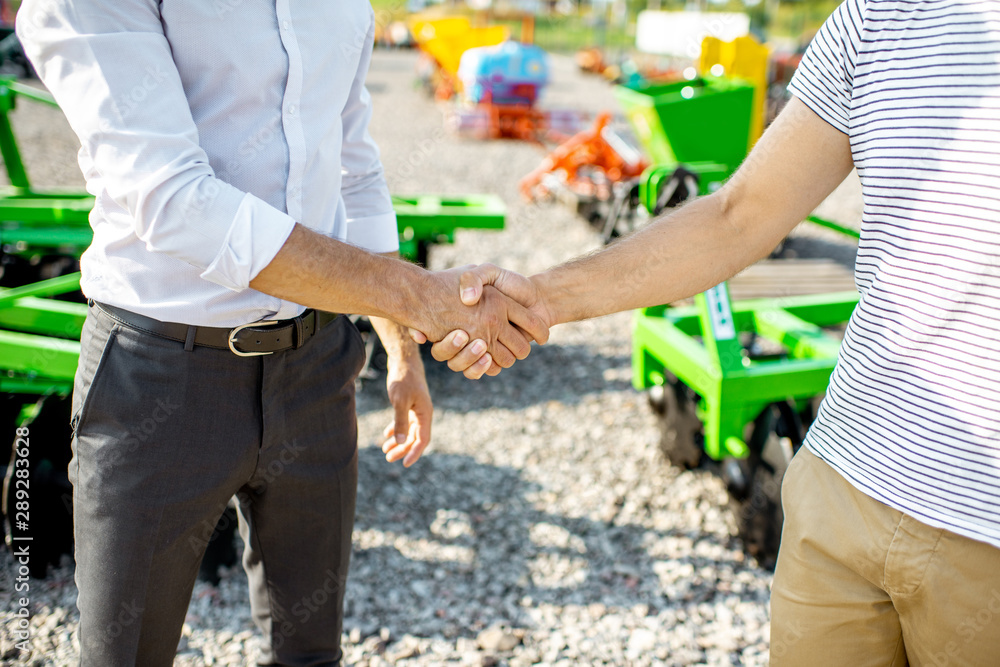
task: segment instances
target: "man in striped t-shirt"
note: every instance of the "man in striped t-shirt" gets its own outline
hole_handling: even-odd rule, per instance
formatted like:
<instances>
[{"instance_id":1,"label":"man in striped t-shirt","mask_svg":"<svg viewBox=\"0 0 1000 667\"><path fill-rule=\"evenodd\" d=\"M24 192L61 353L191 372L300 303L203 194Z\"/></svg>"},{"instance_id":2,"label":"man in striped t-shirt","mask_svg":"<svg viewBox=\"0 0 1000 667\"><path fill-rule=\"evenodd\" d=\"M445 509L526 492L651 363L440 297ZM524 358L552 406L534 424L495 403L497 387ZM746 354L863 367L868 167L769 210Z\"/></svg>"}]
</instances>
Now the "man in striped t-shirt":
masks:
<instances>
[{"instance_id":1,"label":"man in striped t-shirt","mask_svg":"<svg viewBox=\"0 0 1000 667\"><path fill-rule=\"evenodd\" d=\"M829 391L803 449L792 462L784 480L785 527L772 593L772 663L778 665L1000 665L1000 3L970 0L846 0L818 33L791 85L793 99L731 180L716 194L699 199L602 252L529 278L486 265L463 276L467 304L476 301L482 283L492 283L554 324L679 299L717 284L765 254L857 167L865 202L856 278L862 297L849 325ZM470 377L481 377L489 361L453 344L450 337L434 346L435 356Z\"/></svg>"}]
</instances>

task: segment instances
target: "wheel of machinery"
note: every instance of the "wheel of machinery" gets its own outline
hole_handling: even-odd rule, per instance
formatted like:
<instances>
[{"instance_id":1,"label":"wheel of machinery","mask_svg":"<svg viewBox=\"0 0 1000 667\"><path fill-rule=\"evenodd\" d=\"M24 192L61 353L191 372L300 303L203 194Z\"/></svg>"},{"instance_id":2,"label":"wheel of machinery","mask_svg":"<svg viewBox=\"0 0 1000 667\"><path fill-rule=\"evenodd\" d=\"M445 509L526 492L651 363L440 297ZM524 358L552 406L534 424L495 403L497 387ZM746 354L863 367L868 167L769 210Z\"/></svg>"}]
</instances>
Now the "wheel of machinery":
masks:
<instances>
[{"instance_id":1,"label":"wheel of machinery","mask_svg":"<svg viewBox=\"0 0 1000 667\"><path fill-rule=\"evenodd\" d=\"M639 195L639 179L635 179L614 184L612 201L608 207L606 216L600 222L600 229L603 241L605 245L636 230L640 225L649 220L642 207Z\"/></svg>"},{"instance_id":2,"label":"wheel of machinery","mask_svg":"<svg viewBox=\"0 0 1000 667\"><path fill-rule=\"evenodd\" d=\"M744 549L766 569L773 570L779 549L783 519L781 500L781 485L784 474L794 455L801 446L812 415L811 406L799 413L791 402L776 402L766 407L753 423L748 441L749 456L742 460L728 459L723 466L723 475L726 480Z\"/></svg>"},{"instance_id":3,"label":"wheel of machinery","mask_svg":"<svg viewBox=\"0 0 1000 667\"><path fill-rule=\"evenodd\" d=\"M653 214L658 215L667 209L675 207L688 201L698 196L699 188L699 175L680 165L671 175L668 179L661 184L654 208Z\"/></svg>"},{"instance_id":4,"label":"wheel of machinery","mask_svg":"<svg viewBox=\"0 0 1000 667\"><path fill-rule=\"evenodd\" d=\"M669 375L665 383L650 393L650 402L655 412L659 413L661 430L660 450L669 464L682 470L688 470L698 467L704 455L703 444L703 425L697 414L698 395L686 385L675 377Z\"/></svg>"}]
</instances>

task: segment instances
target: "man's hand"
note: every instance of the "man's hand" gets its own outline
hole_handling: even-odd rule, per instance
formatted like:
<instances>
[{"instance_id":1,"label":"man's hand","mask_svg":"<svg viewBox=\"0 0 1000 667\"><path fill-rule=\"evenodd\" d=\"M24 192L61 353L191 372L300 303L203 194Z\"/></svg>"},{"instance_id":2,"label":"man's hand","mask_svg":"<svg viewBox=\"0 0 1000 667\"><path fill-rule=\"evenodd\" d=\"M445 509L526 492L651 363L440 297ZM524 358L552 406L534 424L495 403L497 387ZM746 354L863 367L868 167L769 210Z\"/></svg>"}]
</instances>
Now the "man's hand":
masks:
<instances>
[{"instance_id":1,"label":"man's hand","mask_svg":"<svg viewBox=\"0 0 1000 667\"><path fill-rule=\"evenodd\" d=\"M472 276L462 278L472 267L461 268L432 274L435 282L428 294L425 312L432 321L428 327L412 334L417 342L448 340L444 348L459 345L459 349L469 347L469 356L476 355L472 362L479 361L482 368L477 377L485 373L496 375L501 368L511 367L515 360L526 358L530 352L531 339L543 343L548 339L548 323L533 309L529 309L507 296L487 282L491 275L484 273L482 278ZM455 298L466 289L462 302ZM448 359L454 355L440 356Z\"/></svg>"},{"instance_id":2,"label":"man's hand","mask_svg":"<svg viewBox=\"0 0 1000 667\"><path fill-rule=\"evenodd\" d=\"M386 439L382 447L387 461L394 462L403 459L403 467L409 467L417 461L430 442L433 408L422 365L418 353L408 360L399 360L389 357L387 376L387 385L388 395L395 412L394 421L387 426L383 434Z\"/></svg>"},{"instance_id":3,"label":"man's hand","mask_svg":"<svg viewBox=\"0 0 1000 667\"><path fill-rule=\"evenodd\" d=\"M532 280L514 272L506 270L491 264L484 264L477 267L463 267L460 279L460 295L464 304L471 306L477 304L488 286L492 286L525 307L549 328L555 320L538 287ZM468 344L469 336L465 331L458 330L450 333L443 339L432 346L432 356L439 361L447 361L452 371L461 372L469 379L479 379L484 374L494 375L484 341L477 339ZM422 343L420 334L410 331L417 341Z\"/></svg>"},{"instance_id":4,"label":"man's hand","mask_svg":"<svg viewBox=\"0 0 1000 667\"><path fill-rule=\"evenodd\" d=\"M406 337L404 329L397 324L385 319L372 317L371 321L387 352L387 386L388 396L394 409L394 419L386 428L383 434L386 439L382 446L388 462L394 462L403 459L403 467L409 467L417 461L430 442L433 407L418 346Z\"/></svg>"}]
</instances>

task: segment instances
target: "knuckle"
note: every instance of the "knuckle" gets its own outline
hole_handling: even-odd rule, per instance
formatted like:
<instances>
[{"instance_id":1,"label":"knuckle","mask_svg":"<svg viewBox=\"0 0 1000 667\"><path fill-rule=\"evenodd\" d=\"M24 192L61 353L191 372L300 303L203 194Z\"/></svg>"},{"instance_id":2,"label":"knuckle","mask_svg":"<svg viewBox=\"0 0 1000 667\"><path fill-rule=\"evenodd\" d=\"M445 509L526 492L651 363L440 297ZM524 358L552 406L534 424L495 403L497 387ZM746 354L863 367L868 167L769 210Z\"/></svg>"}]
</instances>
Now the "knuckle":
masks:
<instances>
[{"instance_id":1,"label":"knuckle","mask_svg":"<svg viewBox=\"0 0 1000 667\"><path fill-rule=\"evenodd\" d=\"M504 368L508 368L512 366L516 359L509 351L504 351L503 353L499 353L494 355L494 359L498 365Z\"/></svg>"}]
</instances>

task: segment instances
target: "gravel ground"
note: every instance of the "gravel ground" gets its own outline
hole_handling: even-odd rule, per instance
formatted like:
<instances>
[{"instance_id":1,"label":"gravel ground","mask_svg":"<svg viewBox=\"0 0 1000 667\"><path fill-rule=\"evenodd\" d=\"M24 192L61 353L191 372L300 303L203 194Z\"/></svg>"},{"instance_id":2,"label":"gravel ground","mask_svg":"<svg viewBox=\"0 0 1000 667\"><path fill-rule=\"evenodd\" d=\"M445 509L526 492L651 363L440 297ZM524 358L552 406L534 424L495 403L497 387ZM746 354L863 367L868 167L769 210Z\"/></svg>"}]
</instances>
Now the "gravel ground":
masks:
<instances>
[{"instance_id":1,"label":"gravel ground","mask_svg":"<svg viewBox=\"0 0 1000 667\"><path fill-rule=\"evenodd\" d=\"M412 470L386 464L376 444L392 414L381 382L364 383L358 395L361 470L352 570L347 596L344 646L349 665L763 665L768 662L769 575L743 556L722 483L705 472L678 473L664 465L657 451L658 426L643 397L630 387L630 314L621 314L554 329L551 342L497 378L471 383L432 362L427 374L436 405L433 450ZM433 269L488 260L520 271L533 272L599 246L597 235L564 207L526 205L517 197L516 181L539 163L544 151L527 143L462 141L443 132L441 110L413 88L414 53L378 51L368 80L376 108L371 130L380 144L391 189L398 194L498 192L508 202L508 224L504 232L458 232L455 245L432 249ZM257 639L250 619L245 576L238 566L224 572L220 586L196 585L176 665L244 664L257 654ZM70 562L43 581L32 581L33 655L18 657L5 630L2 659L43 665L72 663L77 615ZM57 114L23 104L14 120L37 183L81 184L73 159L77 142ZM617 108L606 83L577 75L568 59L558 59L545 106L593 111ZM798 256L824 254L852 266L851 248L829 233L801 228L788 245ZM826 204L822 214L850 223L860 217L860 190L853 176ZM11 608L10 556L2 552L0 609Z\"/></svg>"}]
</instances>

